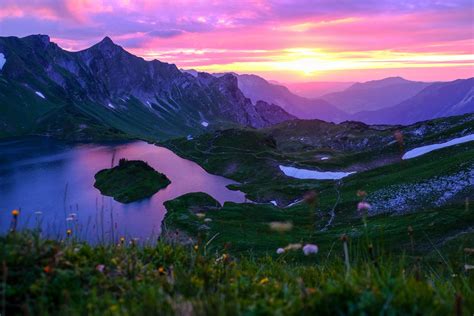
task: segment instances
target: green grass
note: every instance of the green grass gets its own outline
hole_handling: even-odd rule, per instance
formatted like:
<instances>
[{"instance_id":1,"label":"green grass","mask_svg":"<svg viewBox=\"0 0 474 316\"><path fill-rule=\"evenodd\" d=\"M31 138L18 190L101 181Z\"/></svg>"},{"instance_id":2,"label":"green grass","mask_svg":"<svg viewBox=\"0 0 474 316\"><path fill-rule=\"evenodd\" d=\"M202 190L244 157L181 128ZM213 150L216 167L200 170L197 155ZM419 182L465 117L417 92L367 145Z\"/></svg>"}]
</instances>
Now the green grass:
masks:
<instances>
[{"instance_id":1,"label":"green grass","mask_svg":"<svg viewBox=\"0 0 474 316\"><path fill-rule=\"evenodd\" d=\"M117 201L124 203L128 203L149 197L170 184L170 180L165 175L158 172L151 167L145 162L137 160L129 161L121 158L118 166L112 168L99 171L95 176L95 181L94 186L100 190L103 195L111 196Z\"/></svg>"},{"instance_id":2,"label":"green grass","mask_svg":"<svg viewBox=\"0 0 474 316\"><path fill-rule=\"evenodd\" d=\"M411 242L407 234L408 227L412 226L415 231L416 241L414 249L417 255L436 253L439 248L454 249L456 244L460 247L472 247L464 236L474 228L474 213L465 202L474 199L474 191L468 187L453 196L442 206L432 202L432 195L419 196L419 200L413 202L413 207L408 209L403 205L397 205L392 209L386 209L384 214L369 216L367 231L357 210L357 203L361 200L356 194L359 189L367 192L370 203L378 203L370 199L379 191L394 186L408 187L447 175L470 170L474 165L474 143L471 142L433 152L420 157L360 172L337 182L329 181L305 181L281 178L277 180L250 182L236 187L250 190L250 196L264 192L285 194L292 200L301 200L304 192L311 190L318 192L318 202L312 207L302 203L289 207L283 208L270 205L225 203L222 208L201 208L208 218L207 222L195 215L196 211L192 206L196 198L192 193L166 203L168 212L165 218L165 225L168 230L177 229L197 240L214 238L212 243L221 246L225 244L232 244L231 250L237 253L253 252L260 255L273 254L276 249L290 243L301 242L317 243L323 249L330 249L342 234L347 234L358 242L366 242L366 238L379 242L383 241L383 247L395 253L402 253L411 249ZM284 235L271 231L268 224L273 221L282 222L292 222L294 228ZM388 191L388 195L397 196L397 191ZM276 197L268 194L268 200L272 200ZM334 208L334 217L330 212Z\"/></svg>"},{"instance_id":3,"label":"green grass","mask_svg":"<svg viewBox=\"0 0 474 316\"><path fill-rule=\"evenodd\" d=\"M450 251L444 252L443 256L451 257L460 265L459 259L464 247L472 247L469 238L465 239L474 225L474 212L461 203L397 216L386 214L368 217L366 227L356 211L356 201L351 210L337 210L334 222L324 230L329 219L328 215L306 204L288 208L279 208L269 205L225 203L222 207L217 206L214 200L202 193L191 193L165 203L167 212L164 222L167 236L172 236L175 231L193 238L195 242L212 240L210 249L226 247L234 254L249 254L261 256L274 255L277 248L293 243L313 243L318 245L322 251L329 253L342 235L348 235L354 243L366 247L370 244L375 244L380 248L399 255L406 253L422 256L437 252L441 248L451 243ZM272 230L268 224L272 222L292 222L292 230L283 233ZM413 228L413 241L408 234L408 226ZM204 213L206 217L198 217L196 213ZM436 260L442 259L438 255Z\"/></svg>"},{"instance_id":4,"label":"green grass","mask_svg":"<svg viewBox=\"0 0 474 316\"><path fill-rule=\"evenodd\" d=\"M440 169L444 171L458 164L462 158L466 158L468 163L473 162L472 145L467 145L465 157L456 154L457 158L449 157L450 150L442 151L448 154L440 155L436 154L428 159L406 161L400 164L401 149L406 150L426 144L453 138L474 131L473 115L466 115L418 123L407 127L389 127L380 130L357 123L333 124L320 121L298 121L286 122L263 130L241 129L231 129L202 135L190 141L182 138L166 141L159 144L169 148L182 157L195 161L210 173L221 175L239 182L239 185L233 185L232 189L238 189L246 193L251 200L261 202L278 201L282 206L300 198L307 191L311 189L324 190L331 186L329 181L303 180L294 179L284 176L279 169L279 165L290 165L304 168L334 171L363 171L375 169L374 173L379 172L392 172L393 178L397 178L398 169L407 164L408 176L413 179L418 174L408 174L414 170L409 167L414 165L429 162L423 173L433 175ZM402 131L404 142L402 147L396 142L393 134L398 130ZM330 156L329 160L319 160L323 156ZM435 161L439 156L443 161ZM423 131L422 135L418 134L419 130ZM398 182L404 177L398 177Z\"/></svg>"},{"instance_id":5,"label":"green grass","mask_svg":"<svg viewBox=\"0 0 474 316\"><path fill-rule=\"evenodd\" d=\"M338 256L328 258L326 249L309 257L302 264L293 254L283 254L277 258L229 255L225 248L211 250L204 244L198 244L197 248L159 243L152 245L136 246L126 241L120 245L94 246L74 241L74 236L62 241L43 240L37 234L25 232L0 237L1 273L2 296L1 301L2 314L67 315L177 315L279 315L363 315L367 314L448 315L460 310L460 315L470 315L474 309L474 275L449 264L435 265L406 257L394 257L377 250L370 255L350 243L350 270L346 270L341 254L342 242L338 242L331 251Z\"/></svg>"}]
</instances>

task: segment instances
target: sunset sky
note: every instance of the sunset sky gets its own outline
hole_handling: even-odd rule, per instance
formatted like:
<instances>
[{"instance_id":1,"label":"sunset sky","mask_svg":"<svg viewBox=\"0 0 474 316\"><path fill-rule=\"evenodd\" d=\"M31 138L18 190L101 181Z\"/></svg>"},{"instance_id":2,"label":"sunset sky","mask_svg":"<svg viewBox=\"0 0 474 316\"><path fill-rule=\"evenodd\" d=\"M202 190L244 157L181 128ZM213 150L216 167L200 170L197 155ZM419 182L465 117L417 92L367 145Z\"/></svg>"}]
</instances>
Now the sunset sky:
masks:
<instances>
[{"instance_id":1,"label":"sunset sky","mask_svg":"<svg viewBox=\"0 0 474 316\"><path fill-rule=\"evenodd\" d=\"M181 68L190 68L211 72L235 71L241 73L255 73L280 82L301 81L361 81L392 76L402 76L409 79L430 81L472 77L474 73L474 6L472 0L409 1L403 0L264 0L191 1L187 0L162 1L140 0L0 0L0 36L22 36L41 33L47 34L62 47L69 50L85 49L107 35L130 52L148 59L156 59L177 64Z\"/></svg>"}]
</instances>

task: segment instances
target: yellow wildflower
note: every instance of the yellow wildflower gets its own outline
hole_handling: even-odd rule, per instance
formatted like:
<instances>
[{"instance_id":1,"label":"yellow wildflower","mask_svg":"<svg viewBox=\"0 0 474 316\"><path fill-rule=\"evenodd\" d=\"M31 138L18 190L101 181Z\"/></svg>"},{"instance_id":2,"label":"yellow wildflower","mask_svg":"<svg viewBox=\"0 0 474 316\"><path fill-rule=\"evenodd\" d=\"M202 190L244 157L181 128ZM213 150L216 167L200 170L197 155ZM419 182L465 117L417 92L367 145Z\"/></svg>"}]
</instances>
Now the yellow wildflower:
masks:
<instances>
[{"instance_id":1,"label":"yellow wildflower","mask_svg":"<svg viewBox=\"0 0 474 316\"><path fill-rule=\"evenodd\" d=\"M158 271L160 275L164 275L165 274L165 270L164 267L160 266L158 269Z\"/></svg>"},{"instance_id":2,"label":"yellow wildflower","mask_svg":"<svg viewBox=\"0 0 474 316\"><path fill-rule=\"evenodd\" d=\"M270 280L266 277L264 278L262 278L259 282L260 285L263 285L268 283L269 281Z\"/></svg>"}]
</instances>

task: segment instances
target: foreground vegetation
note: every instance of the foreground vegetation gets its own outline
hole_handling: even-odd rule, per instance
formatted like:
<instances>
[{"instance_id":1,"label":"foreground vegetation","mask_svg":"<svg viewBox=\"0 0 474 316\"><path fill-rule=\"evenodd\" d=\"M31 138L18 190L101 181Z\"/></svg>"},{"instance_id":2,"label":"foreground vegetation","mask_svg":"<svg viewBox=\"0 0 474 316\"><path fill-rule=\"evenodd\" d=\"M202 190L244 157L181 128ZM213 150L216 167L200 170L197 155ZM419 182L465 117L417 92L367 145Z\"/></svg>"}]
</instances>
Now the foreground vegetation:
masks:
<instances>
[{"instance_id":1,"label":"foreground vegetation","mask_svg":"<svg viewBox=\"0 0 474 316\"><path fill-rule=\"evenodd\" d=\"M93 185L100 190L103 195L111 196L117 201L124 203L128 203L142 199L151 196L160 190L168 186L171 182L165 175L156 171L145 162L137 160L129 161L125 159L121 159L118 166L112 168L99 171L95 176L96 183Z\"/></svg>"},{"instance_id":2,"label":"foreground vegetation","mask_svg":"<svg viewBox=\"0 0 474 316\"><path fill-rule=\"evenodd\" d=\"M234 256L224 248L211 251L205 242L186 247L161 243L150 245L136 245L134 241L122 240L116 245L103 245L93 246L74 241L74 235L63 241L43 240L38 233L16 232L0 238L0 253L2 265L2 315L6 314L121 315L154 314L202 315L223 314L304 314L312 315L357 314L379 314L470 315L474 309L474 274L451 266L449 262L438 265L430 265L421 258L415 259L408 256L392 257L378 248L367 251L348 242L347 266L343 254L344 241L339 241L330 255L325 251L307 256L304 262L298 259L301 250L288 251L275 257Z\"/></svg>"},{"instance_id":3,"label":"foreground vegetation","mask_svg":"<svg viewBox=\"0 0 474 316\"><path fill-rule=\"evenodd\" d=\"M357 123L345 123L342 127L303 122L295 137L292 122L266 131L231 130L202 135L194 140L180 139L164 144L182 155L197 162L213 173L223 175L241 182L233 187L245 191L250 199L263 203L227 203L223 205L204 193L190 193L165 203L167 211L160 240L143 244L136 240L117 239L111 244L92 245L80 242L75 230L67 229L65 240L47 240L41 237L40 228L31 232L16 232L18 211L14 214L10 233L0 238L1 314L131 315L144 314L212 315L216 314L347 315L376 314L471 315L474 311L474 214L470 202L474 197L473 185L459 183L474 170L474 143L461 144L408 160L399 160L405 145L412 149L428 138L435 141L473 129L473 122L463 119L447 131L426 124L407 128L401 141L396 130L381 129L380 134ZM118 167L100 172L103 193L126 202L152 195L150 175L157 172L143 162L121 161ZM279 172L279 164L319 168L323 170L357 170L356 174L339 181L325 181L290 179ZM415 198L392 203L397 198L410 196L412 190L416 192ZM329 137L320 137L317 128L330 131Z\"/></svg>"}]
</instances>

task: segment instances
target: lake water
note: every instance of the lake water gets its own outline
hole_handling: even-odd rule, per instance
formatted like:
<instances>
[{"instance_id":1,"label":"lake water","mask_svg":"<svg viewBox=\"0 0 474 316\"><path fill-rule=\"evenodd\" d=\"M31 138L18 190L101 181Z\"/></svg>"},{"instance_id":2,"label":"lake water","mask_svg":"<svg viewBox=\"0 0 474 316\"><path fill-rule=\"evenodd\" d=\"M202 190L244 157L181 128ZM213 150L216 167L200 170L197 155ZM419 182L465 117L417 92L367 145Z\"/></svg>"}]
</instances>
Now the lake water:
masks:
<instances>
[{"instance_id":1,"label":"lake water","mask_svg":"<svg viewBox=\"0 0 474 316\"><path fill-rule=\"evenodd\" d=\"M191 192L206 192L222 203L226 201L244 202L245 198L243 192L228 190L226 186L235 182L225 178L209 174L196 163L181 158L168 149L139 141L119 144L69 144L51 139L38 137L0 142L0 230L5 233L9 228L11 221L11 210L20 208L19 227L41 227L44 235L51 237L64 237L67 228L72 228L76 237L93 241L111 240L113 234L116 241L119 235L144 240L152 237L156 238L160 231L162 221L166 212L163 202ZM102 195L94 186L94 175L100 170L111 166L113 156L116 165L120 158L145 160L155 169L166 174L172 183L166 188L147 199L127 204L122 204ZM71 213L76 213L75 220L71 220Z\"/></svg>"}]
</instances>

